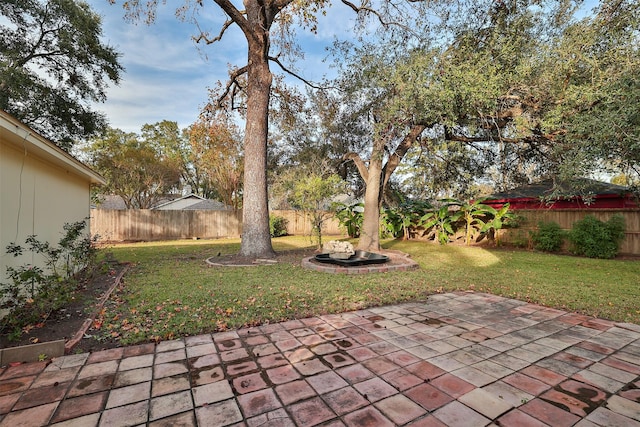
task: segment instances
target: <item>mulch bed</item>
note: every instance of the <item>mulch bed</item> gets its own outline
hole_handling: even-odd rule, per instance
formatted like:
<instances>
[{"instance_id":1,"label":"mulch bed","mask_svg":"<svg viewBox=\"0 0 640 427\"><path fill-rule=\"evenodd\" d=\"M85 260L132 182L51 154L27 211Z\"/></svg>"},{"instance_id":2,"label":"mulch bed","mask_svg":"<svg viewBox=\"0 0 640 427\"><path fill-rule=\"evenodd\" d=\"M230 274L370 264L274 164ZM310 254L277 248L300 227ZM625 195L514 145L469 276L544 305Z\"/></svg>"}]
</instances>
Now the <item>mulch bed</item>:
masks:
<instances>
[{"instance_id":1,"label":"mulch bed","mask_svg":"<svg viewBox=\"0 0 640 427\"><path fill-rule=\"evenodd\" d=\"M120 274L127 266L116 262L108 262L108 268L99 269L89 278L79 285L73 301L64 308L53 313L39 325L31 325L23 330L22 334L18 340L6 334L0 334L0 348L17 347L31 344L61 340L67 341L73 338L82 328L86 320L94 317L100 309L99 302L107 291L112 288ZM107 340L92 336L87 336L82 339L72 348L70 352L79 352L94 351L118 346L118 342L114 340Z\"/></svg>"}]
</instances>

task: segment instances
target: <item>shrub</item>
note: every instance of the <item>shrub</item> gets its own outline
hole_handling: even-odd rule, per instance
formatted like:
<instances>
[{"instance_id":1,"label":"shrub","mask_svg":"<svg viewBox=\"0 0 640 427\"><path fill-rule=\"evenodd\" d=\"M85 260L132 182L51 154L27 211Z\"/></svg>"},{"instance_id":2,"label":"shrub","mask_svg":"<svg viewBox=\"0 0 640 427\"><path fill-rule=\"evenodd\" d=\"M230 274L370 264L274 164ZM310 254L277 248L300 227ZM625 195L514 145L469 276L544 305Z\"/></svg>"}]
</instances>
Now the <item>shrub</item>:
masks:
<instances>
[{"instance_id":1,"label":"shrub","mask_svg":"<svg viewBox=\"0 0 640 427\"><path fill-rule=\"evenodd\" d=\"M287 230L288 221L283 217L274 215L270 215L269 220L270 233L271 237L279 237L288 235Z\"/></svg>"},{"instance_id":2,"label":"shrub","mask_svg":"<svg viewBox=\"0 0 640 427\"><path fill-rule=\"evenodd\" d=\"M349 237L354 238L358 238L360 235L360 231L363 221L364 203L359 203L348 205L341 203L334 203L331 208L335 213L335 215L339 222L340 226L345 228Z\"/></svg>"},{"instance_id":3,"label":"shrub","mask_svg":"<svg viewBox=\"0 0 640 427\"><path fill-rule=\"evenodd\" d=\"M72 297L77 287L80 272L85 269L89 270L94 266L97 251L93 245L93 240L85 233L88 226L87 220L63 225L65 233L56 247L48 242L38 240L35 235L27 236L26 247L12 243L6 247L7 254L18 257L27 251L44 259L45 268L27 264L16 267L7 267L7 275L11 281L10 283L0 283L0 308L9 309L10 313L0 320L0 331L13 330L12 334L18 337L23 326L44 321L53 312L63 307Z\"/></svg>"},{"instance_id":4,"label":"shrub","mask_svg":"<svg viewBox=\"0 0 640 427\"><path fill-rule=\"evenodd\" d=\"M560 226L558 223L552 221L550 222L544 222L542 221L538 223L538 230L531 233L531 238L534 249L547 252L556 252L560 251L567 234Z\"/></svg>"},{"instance_id":5,"label":"shrub","mask_svg":"<svg viewBox=\"0 0 640 427\"><path fill-rule=\"evenodd\" d=\"M407 200L396 207L392 207L382 210L380 219L381 231L381 236L386 237L402 238L406 240L410 239L412 235L421 222L421 218L432 209L432 205L426 201Z\"/></svg>"},{"instance_id":6,"label":"shrub","mask_svg":"<svg viewBox=\"0 0 640 427\"><path fill-rule=\"evenodd\" d=\"M573 227L569 235L569 239L571 243L571 252L577 255L581 255L593 258L612 258L616 256L619 250L620 244L624 238L625 227L624 218L620 215L615 215L606 222L601 221L591 215L587 215L583 219L576 222Z\"/></svg>"}]
</instances>

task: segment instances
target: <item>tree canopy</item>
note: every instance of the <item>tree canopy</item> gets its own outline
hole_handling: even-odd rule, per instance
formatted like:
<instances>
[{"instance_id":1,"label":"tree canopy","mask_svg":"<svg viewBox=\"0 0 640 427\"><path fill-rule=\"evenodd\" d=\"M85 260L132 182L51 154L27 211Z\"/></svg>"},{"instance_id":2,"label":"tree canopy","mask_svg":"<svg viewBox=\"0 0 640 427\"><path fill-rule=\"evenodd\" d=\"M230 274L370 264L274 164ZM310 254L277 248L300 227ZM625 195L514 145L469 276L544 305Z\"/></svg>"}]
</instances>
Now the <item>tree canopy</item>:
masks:
<instances>
[{"instance_id":1,"label":"tree canopy","mask_svg":"<svg viewBox=\"0 0 640 427\"><path fill-rule=\"evenodd\" d=\"M123 69L118 62L118 54L115 49L102 43L101 18L92 11L86 2L71 0L29 1L17 0L3 0L0 4L0 13L4 18L0 23L0 107L68 151L75 140L94 136L106 128L106 117L91 108L91 102L103 102L106 98L105 90L109 83L118 84Z\"/></svg>"},{"instance_id":2,"label":"tree canopy","mask_svg":"<svg viewBox=\"0 0 640 427\"><path fill-rule=\"evenodd\" d=\"M86 150L90 165L105 177L107 184L103 189L104 194L114 194L122 197L127 208L148 209L157 204L160 200L179 186L181 169L176 159L165 150L165 154L158 150L162 143L160 139L152 139L154 134L161 133L161 128L170 129L173 122L162 122L153 126L145 125L142 136L132 133L127 133L117 129L109 129L104 136L93 140Z\"/></svg>"},{"instance_id":3,"label":"tree canopy","mask_svg":"<svg viewBox=\"0 0 640 427\"><path fill-rule=\"evenodd\" d=\"M199 179L200 187L207 187L209 194L214 194L227 206L237 209L241 208L243 181L243 162L242 139L236 125L229 121L225 115L220 114L210 117L203 115L187 130L190 152L189 156L191 168Z\"/></svg>"},{"instance_id":4,"label":"tree canopy","mask_svg":"<svg viewBox=\"0 0 640 427\"><path fill-rule=\"evenodd\" d=\"M365 188L365 220L360 249L377 250L379 210L398 170L404 171L404 185L413 185L408 173L418 174L424 179L416 185L451 196L465 196L486 183L500 189L541 178L585 175L598 170L619 170L633 178L639 166L638 125L639 5L631 0L604 0L592 11L584 11L580 0L472 0L420 2L384 1L375 4L342 2L362 16L374 17L375 27L387 30L370 37L354 38L352 43L335 43L340 78L327 84L337 90L315 93L308 105L283 92L273 97L274 75L270 65L300 77L283 60L296 51L293 26L315 29L315 16L329 6L327 2L266 1L246 0L242 10L226 0L214 0L227 19L215 35L199 29L195 39L208 45L221 40L231 26L238 26L247 40L247 63L231 67L229 82L221 85L209 109L240 107L246 125L243 135L244 170L242 255L263 257L272 255L268 226L267 165L285 168L322 157L336 159L337 172L345 179L357 169ZM287 155L277 161L266 156L270 134L269 108L278 97L281 116L270 116L281 132L274 146ZM133 15L146 11L151 19L159 1L128 1L123 4ZM198 17L206 3L186 0L178 11L184 18ZM406 14L408 7L421 8L421 13ZM411 168L399 169L410 158Z\"/></svg>"},{"instance_id":5,"label":"tree canopy","mask_svg":"<svg viewBox=\"0 0 640 427\"><path fill-rule=\"evenodd\" d=\"M447 12L433 14L445 18L427 25L421 34L397 32L373 43L339 45L341 69L341 118L346 123L357 123L368 132L360 135L369 140L369 145L356 144L346 157L356 164L366 185L364 221L360 249L377 250L379 208L392 174L409 152L415 163L428 169L433 189L456 182L455 191L465 192L480 181L492 181L497 189L545 177L562 177L587 174L603 167L638 164L636 143L638 105L634 101L638 64L638 5L629 1L603 1L592 14L578 15L580 3L567 0L507 0L503 1L458 2L444 6ZM603 116L610 117L610 122L602 121Z\"/></svg>"}]
</instances>

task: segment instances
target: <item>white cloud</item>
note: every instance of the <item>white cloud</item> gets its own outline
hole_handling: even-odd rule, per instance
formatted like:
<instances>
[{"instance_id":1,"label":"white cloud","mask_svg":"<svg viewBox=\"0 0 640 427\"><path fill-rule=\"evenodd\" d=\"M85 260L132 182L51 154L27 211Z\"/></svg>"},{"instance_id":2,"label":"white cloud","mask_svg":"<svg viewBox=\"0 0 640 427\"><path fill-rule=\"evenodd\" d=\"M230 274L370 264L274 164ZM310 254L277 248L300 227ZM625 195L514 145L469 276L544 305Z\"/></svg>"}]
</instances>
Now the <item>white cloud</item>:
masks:
<instances>
[{"instance_id":1,"label":"white cloud","mask_svg":"<svg viewBox=\"0 0 640 427\"><path fill-rule=\"evenodd\" d=\"M106 0L93 0L90 5L103 17L103 32L105 41L122 53L121 63L126 69L120 85L112 87L107 91L107 102L95 107L107 115L111 126L127 131L138 132L143 124L169 120L176 121L182 129L192 123L197 117L199 110L207 100L209 87L214 87L217 81L226 81L228 74L228 64L240 66L245 65L247 53L246 42L240 30L234 26L228 29L222 41L211 45L195 44L191 37L199 31L195 24L181 21L174 14L176 5L159 6L156 22L150 26L143 23L133 24L124 20L124 12L120 5L110 6ZM302 76L312 81L318 81L327 74L332 75L329 62L324 61L327 55L326 48L332 44L335 36L351 38L355 15L345 7L336 6L328 9L327 16L319 16L318 34L313 34L306 30L299 29L297 35L306 57L294 65ZM201 28L216 36L225 17L214 5L203 9L198 16ZM272 66L273 72L281 73L277 66Z\"/></svg>"}]
</instances>

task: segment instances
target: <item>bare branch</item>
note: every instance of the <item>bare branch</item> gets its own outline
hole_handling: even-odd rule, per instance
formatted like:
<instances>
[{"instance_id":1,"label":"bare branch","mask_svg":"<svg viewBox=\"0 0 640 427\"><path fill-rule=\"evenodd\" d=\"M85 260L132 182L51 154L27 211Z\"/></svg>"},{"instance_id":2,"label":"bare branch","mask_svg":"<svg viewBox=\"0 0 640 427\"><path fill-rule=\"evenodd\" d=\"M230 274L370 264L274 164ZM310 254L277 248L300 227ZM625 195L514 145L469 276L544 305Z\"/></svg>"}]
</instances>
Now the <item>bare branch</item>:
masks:
<instances>
[{"instance_id":1,"label":"bare branch","mask_svg":"<svg viewBox=\"0 0 640 427\"><path fill-rule=\"evenodd\" d=\"M239 92L238 88L242 88L239 82L239 77L248 72L248 66L244 66L235 70L234 72L230 73L229 79L226 84L225 89L216 101L217 106L221 107L224 99L228 97L231 92L231 99Z\"/></svg>"},{"instance_id":2,"label":"bare branch","mask_svg":"<svg viewBox=\"0 0 640 427\"><path fill-rule=\"evenodd\" d=\"M223 25L217 37L211 38L207 37L207 34L198 27L200 34L196 37L192 37L195 42L198 43L203 40L207 45L212 44L216 42L221 40L224 35L225 31L235 22L229 18Z\"/></svg>"},{"instance_id":3,"label":"bare branch","mask_svg":"<svg viewBox=\"0 0 640 427\"><path fill-rule=\"evenodd\" d=\"M356 14L371 15L375 16L383 27L387 28L392 26L396 27L401 28L409 33L416 35L415 29L414 29L399 21L385 20L389 17L379 11L366 6L364 4L359 6L355 4L348 0L341 0L342 3L354 11ZM409 3L418 3L423 0L410 0Z\"/></svg>"},{"instance_id":4,"label":"bare branch","mask_svg":"<svg viewBox=\"0 0 640 427\"><path fill-rule=\"evenodd\" d=\"M383 26L386 26L390 24L386 22L385 22L382 15L377 11L370 8L361 6L357 6L353 3L347 0L341 0L343 4L344 4L353 10L357 14L361 13L359 12L369 13L377 17L380 22Z\"/></svg>"},{"instance_id":5,"label":"bare branch","mask_svg":"<svg viewBox=\"0 0 640 427\"><path fill-rule=\"evenodd\" d=\"M283 71L301 81L307 85L315 89L330 89L334 87L327 87L319 86L307 80L298 74L291 70L286 67L277 57L272 57L271 55L268 59L272 61L278 65Z\"/></svg>"}]
</instances>

